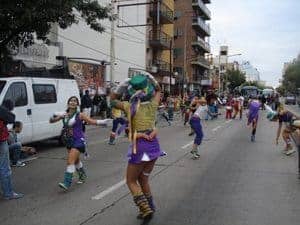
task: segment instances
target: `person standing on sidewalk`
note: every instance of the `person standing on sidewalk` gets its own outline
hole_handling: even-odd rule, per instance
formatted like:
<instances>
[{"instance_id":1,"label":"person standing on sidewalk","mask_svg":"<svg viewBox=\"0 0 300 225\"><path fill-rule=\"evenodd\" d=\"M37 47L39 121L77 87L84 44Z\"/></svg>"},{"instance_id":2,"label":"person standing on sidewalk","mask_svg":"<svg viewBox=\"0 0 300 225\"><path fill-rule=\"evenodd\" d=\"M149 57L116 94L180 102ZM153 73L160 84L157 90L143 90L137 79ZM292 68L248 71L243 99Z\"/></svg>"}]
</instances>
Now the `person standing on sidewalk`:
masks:
<instances>
[{"instance_id":1,"label":"person standing on sidewalk","mask_svg":"<svg viewBox=\"0 0 300 225\"><path fill-rule=\"evenodd\" d=\"M249 103L248 120L248 124L247 122L248 127L250 124L252 125L251 140L253 143L255 140L255 138L257 126L259 115L259 111L261 104L258 99L257 96L253 96Z\"/></svg>"},{"instance_id":2,"label":"person standing on sidewalk","mask_svg":"<svg viewBox=\"0 0 300 225\"><path fill-rule=\"evenodd\" d=\"M7 141L8 141L9 135L8 131L7 124L11 124L15 122L15 116L11 111L13 110L14 106L13 102L9 100L5 100L2 106L0 106L0 181L4 199L8 200L22 198L24 195L20 193L17 193L13 191L12 179L12 173L10 165L9 154L9 149Z\"/></svg>"},{"instance_id":3,"label":"person standing on sidewalk","mask_svg":"<svg viewBox=\"0 0 300 225\"><path fill-rule=\"evenodd\" d=\"M20 159L22 151L22 145L20 141L18 139L18 134L22 132L23 125L22 122L18 121L16 121L15 123L14 121L13 127L9 132L9 137L8 141L9 147L10 157L11 163L13 167L22 167L26 165L25 163L20 161Z\"/></svg>"},{"instance_id":4,"label":"person standing on sidewalk","mask_svg":"<svg viewBox=\"0 0 300 225\"><path fill-rule=\"evenodd\" d=\"M106 125L111 119L99 120L94 120L89 117L84 113L80 113L77 109L79 106L79 99L75 96L73 96L68 99L67 103L68 107L65 112L54 113L49 122L54 123L63 120L63 134L66 144L66 148L68 149L67 166L64 176L64 182L59 183L59 187L65 190L68 190L72 183L73 175L77 170L79 181L76 183L80 184L84 183L87 177L86 173L83 167L83 165L80 159L80 153L86 153L86 145L85 136L82 127L84 122L88 124L95 125Z\"/></svg>"}]
</instances>

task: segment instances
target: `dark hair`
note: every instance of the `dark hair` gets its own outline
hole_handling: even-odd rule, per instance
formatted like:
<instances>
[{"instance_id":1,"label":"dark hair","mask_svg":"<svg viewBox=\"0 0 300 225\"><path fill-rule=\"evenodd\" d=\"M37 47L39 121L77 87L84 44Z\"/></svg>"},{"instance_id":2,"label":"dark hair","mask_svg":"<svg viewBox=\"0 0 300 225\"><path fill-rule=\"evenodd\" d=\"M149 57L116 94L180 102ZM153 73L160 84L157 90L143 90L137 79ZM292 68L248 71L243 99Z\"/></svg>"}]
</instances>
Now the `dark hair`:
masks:
<instances>
[{"instance_id":1,"label":"dark hair","mask_svg":"<svg viewBox=\"0 0 300 225\"><path fill-rule=\"evenodd\" d=\"M89 94L89 90L85 90L85 94L88 95Z\"/></svg>"},{"instance_id":2,"label":"dark hair","mask_svg":"<svg viewBox=\"0 0 300 225\"><path fill-rule=\"evenodd\" d=\"M4 100L2 104L2 106L6 108L7 110L12 111L14 108L14 102L10 100Z\"/></svg>"},{"instance_id":3,"label":"dark hair","mask_svg":"<svg viewBox=\"0 0 300 225\"><path fill-rule=\"evenodd\" d=\"M67 104L69 104L71 100L71 99L75 98L78 105L79 106L80 105L79 100L77 97L78 96L72 96L68 99Z\"/></svg>"},{"instance_id":4,"label":"dark hair","mask_svg":"<svg viewBox=\"0 0 300 225\"><path fill-rule=\"evenodd\" d=\"M19 128L24 124L20 121L15 121L13 125L13 129L18 128Z\"/></svg>"}]
</instances>

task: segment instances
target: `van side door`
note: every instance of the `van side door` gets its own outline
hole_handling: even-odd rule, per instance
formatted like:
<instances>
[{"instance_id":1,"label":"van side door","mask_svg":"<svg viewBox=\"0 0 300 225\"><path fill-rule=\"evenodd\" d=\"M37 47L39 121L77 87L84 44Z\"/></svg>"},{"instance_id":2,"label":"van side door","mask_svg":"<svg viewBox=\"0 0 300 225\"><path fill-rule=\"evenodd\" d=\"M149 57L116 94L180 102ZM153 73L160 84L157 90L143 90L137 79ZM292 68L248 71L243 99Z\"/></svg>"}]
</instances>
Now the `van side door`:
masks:
<instances>
[{"instance_id":1,"label":"van side door","mask_svg":"<svg viewBox=\"0 0 300 225\"><path fill-rule=\"evenodd\" d=\"M32 120L31 101L30 94L28 91L28 85L29 87L28 81L23 81L19 80L21 81L16 81L10 82L7 90L4 96L3 102L5 100L12 100L15 106L13 112L16 116L16 121L21 121L23 124L23 129L19 136L22 143L27 143L32 141Z\"/></svg>"}]
</instances>

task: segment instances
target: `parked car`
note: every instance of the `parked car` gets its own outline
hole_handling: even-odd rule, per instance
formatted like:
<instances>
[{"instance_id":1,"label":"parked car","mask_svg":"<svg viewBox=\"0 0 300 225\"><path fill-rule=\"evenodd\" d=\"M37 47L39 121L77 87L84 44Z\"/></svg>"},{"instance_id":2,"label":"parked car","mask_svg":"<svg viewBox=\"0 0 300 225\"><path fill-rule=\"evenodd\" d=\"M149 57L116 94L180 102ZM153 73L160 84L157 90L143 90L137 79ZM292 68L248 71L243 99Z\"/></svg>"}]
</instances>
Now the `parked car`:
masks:
<instances>
[{"instance_id":1,"label":"parked car","mask_svg":"<svg viewBox=\"0 0 300 225\"><path fill-rule=\"evenodd\" d=\"M70 77L70 79L50 78L45 78L37 76L33 77L25 77L20 76L16 77L8 76L7 77L1 76L0 81L0 105L5 100L9 99L13 101L15 105L13 112L16 116L16 120L23 122L23 131L20 135L20 139L23 144L54 138L61 138L62 123L56 123L50 124L49 119L53 114L55 112L60 112L66 110L68 97L75 96L80 99L78 86L76 80Z\"/></svg>"},{"instance_id":2,"label":"parked car","mask_svg":"<svg viewBox=\"0 0 300 225\"><path fill-rule=\"evenodd\" d=\"M287 95L285 98L285 104L291 104L295 105L296 103L296 96L292 95Z\"/></svg>"}]
</instances>

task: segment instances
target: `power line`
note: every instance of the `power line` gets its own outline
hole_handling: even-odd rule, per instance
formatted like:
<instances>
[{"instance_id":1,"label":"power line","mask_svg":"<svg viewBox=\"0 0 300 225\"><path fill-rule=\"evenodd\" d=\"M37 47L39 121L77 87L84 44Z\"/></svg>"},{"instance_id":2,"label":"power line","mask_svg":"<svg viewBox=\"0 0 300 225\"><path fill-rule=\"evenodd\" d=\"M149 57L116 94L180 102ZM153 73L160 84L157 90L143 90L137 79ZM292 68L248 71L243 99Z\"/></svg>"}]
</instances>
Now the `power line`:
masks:
<instances>
[{"instance_id":1,"label":"power line","mask_svg":"<svg viewBox=\"0 0 300 225\"><path fill-rule=\"evenodd\" d=\"M118 20L120 20L127 25L131 26L131 27L130 28L134 29L134 30L143 35L146 36L146 34L134 27L132 27L131 25L124 20L118 17Z\"/></svg>"},{"instance_id":2,"label":"power line","mask_svg":"<svg viewBox=\"0 0 300 225\"><path fill-rule=\"evenodd\" d=\"M99 50L95 49L91 47L81 43L77 41L75 41L62 35L52 31L49 32L52 33L58 36L63 38L64 39L76 44L80 46L88 49L101 54L106 56L110 56L110 54L108 54ZM144 68L144 66L139 65L135 63L128 61L127 60L116 57L114 58L122 62L128 63L132 65L134 65L140 68Z\"/></svg>"},{"instance_id":3,"label":"power line","mask_svg":"<svg viewBox=\"0 0 300 225\"><path fill-rule=\"evenodd\" d=\"M136 40L141 40L140 42L138 41L133 40L123 37L119 35L114 35L117 37L124 40L135 43L142 44L143 44L147 43L143 40L130 35L124 32L119 32L125 34L129 36L138 39ZM84 22L85 22L82 18L75 15L75 17ZM103 25L101 25L107 28L111 28L111 27ZM105 33L112 34L109 32L104 30ZM120 31L115 31L118 32Z\"/></svg>"}]
</instances>

